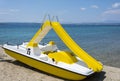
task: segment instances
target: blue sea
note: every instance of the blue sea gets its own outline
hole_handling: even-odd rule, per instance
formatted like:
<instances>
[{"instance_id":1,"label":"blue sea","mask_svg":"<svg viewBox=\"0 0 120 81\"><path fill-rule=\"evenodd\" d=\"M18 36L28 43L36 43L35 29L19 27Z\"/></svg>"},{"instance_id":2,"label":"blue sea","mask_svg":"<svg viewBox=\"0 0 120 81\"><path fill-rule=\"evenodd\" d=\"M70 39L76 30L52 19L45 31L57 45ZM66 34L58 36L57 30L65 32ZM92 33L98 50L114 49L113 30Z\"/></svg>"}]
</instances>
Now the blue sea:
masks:
<instances>
[{"instance_id":1,"label":"blue sea","mask_svg":"<svg viewBox=\"0 0 120 81\"><path fill-rule=\"evenodd\" d=\"M112 66L116 67L120 67L120 25L108 24L107 25L99 24L100 25L94 24L64 24L62 25L64 28L69 34L76 42L78 44L86 51L92 56L98 60L100 60L103 64ZM10 43L11 44L22 44L22 42L26 42L29 41L40 27L42 25L39 23L0 23L0 44ZM55 41L59 48L65 50L69 50L62 42L61 40L52 29L42 41L43 42L47 43L52 40Z\"/></svg>"}]
</instances>

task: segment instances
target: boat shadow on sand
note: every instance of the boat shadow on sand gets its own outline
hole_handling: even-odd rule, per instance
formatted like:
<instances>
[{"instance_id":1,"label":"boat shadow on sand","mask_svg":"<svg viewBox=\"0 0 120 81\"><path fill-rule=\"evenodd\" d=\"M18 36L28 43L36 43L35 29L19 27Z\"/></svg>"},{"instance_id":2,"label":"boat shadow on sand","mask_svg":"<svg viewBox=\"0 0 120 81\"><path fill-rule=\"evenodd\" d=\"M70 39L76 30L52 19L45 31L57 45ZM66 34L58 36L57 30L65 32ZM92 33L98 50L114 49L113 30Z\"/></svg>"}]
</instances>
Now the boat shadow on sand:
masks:
<instances>
[{"instance_id":1,"label":"boat shadow on sand","mask_svg":"<svg viewBox=\"0 0 120 81\"><path fill-rule=\"evenodd\" d=\"M67 80L54 75L49 74L45 72L41 71L37 69L27 65L17 60L13 61L14 60L1 60L0 62L6 62L11 63L15 65L23 67L37 72L50 76L52 76L52 77L61 79L65 81L69 81L71 80ZM106 79L105 73L107 73L103 71L99 73L96 73L90 76L83 80L79 80L82 81L104 81L105 77Z\"/></svg>"}]
</instances>

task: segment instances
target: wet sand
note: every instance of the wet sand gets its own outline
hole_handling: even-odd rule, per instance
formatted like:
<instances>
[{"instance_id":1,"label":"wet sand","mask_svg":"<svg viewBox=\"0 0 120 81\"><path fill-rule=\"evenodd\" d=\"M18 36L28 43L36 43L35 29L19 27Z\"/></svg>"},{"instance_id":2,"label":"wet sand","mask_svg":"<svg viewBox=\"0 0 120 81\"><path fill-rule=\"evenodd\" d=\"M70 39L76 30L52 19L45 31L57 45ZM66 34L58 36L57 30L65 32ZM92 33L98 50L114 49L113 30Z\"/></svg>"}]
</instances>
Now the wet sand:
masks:
<instances>
[{"instance_id":1,"label":"wet sand","mask_svg":"<svg viewBox=\"0 0 120 81\"><path fill-rule=\"evenodd\" d=\"M68 81L70 80L65 80L49 74L43 72L31 67L20 62L16 60L5 54L5 53L1 47L0 48L0 81ZM102 72L100 73L93 74L93 75L81 81L120 81L120 68L112 67L104 65L104 68Z\"/></svg>"}]
</instances>

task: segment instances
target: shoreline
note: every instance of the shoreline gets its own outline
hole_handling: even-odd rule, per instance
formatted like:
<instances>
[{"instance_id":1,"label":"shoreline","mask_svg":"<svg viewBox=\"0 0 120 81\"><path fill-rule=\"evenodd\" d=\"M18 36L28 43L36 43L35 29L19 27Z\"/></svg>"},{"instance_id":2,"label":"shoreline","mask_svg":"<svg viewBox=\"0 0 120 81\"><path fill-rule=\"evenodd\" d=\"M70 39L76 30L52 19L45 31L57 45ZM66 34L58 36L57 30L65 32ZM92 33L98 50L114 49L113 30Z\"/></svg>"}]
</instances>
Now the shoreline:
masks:
<instances>
[{"instance_id":1,"label":"shoreline","mask_svg":"<svg viewBox=\"0 0 120 81\"><path fill-rule=\"evenodd\" d=\"M68 81L70 80L65 80L51 75L38 70L29 66L18 61L17 61L11 57L5 54L4 50L0 47L0 79L3 81L9 81L7 80L12 81ZM104 65L104 68L102 72L93 74L93 75L81 81L120 81L120 68L108 66Z\"/></svg>"}]
</instances>

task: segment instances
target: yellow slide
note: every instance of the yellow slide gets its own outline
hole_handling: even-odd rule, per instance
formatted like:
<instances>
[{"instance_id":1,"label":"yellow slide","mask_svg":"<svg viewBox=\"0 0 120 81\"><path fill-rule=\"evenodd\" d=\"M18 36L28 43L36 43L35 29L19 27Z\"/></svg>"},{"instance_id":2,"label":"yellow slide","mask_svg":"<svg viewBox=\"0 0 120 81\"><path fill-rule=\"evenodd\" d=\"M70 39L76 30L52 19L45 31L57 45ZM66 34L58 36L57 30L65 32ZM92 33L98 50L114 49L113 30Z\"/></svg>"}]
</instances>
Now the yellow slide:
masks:
<instances>
[{"instance_id":1,"label":"yellow slide","mask_svg":"<svg viewBox=\"0 0 120 81\"><path fill-rule=\"evenodd\" d=\"M79 48L81 47L77 45L73 40L66 32L60 24L59 22L54 22L46 21L38 31L33 37L29 43L28 43L27 47L37 47L39 42L43 39L45 35L49 32L52 27L56 33L60 38L66 45L71 51L84 61L88 66L88 67L92 69L96 72L100 72L101 71L103 67L101 63L96 60L88 54L81 48Z\"/></svg>"},{"instance_id":2,"label":"yellow slide","mask_svg":"<svg viewBox=\"0 0 120 81\"><path fill-rule=\"evenodd\" d=\"M84 61L88 66L90 68L94 70L94 72L100 72L101 71L103 67L102 64L89 55L81 48L79 48L81 47L77 45L73 40L66 32L60 24L59 22L52 22L51 21L52 27L56 33L60 38L66 45L71 51Z\"/></svg>"}]
</instances>

